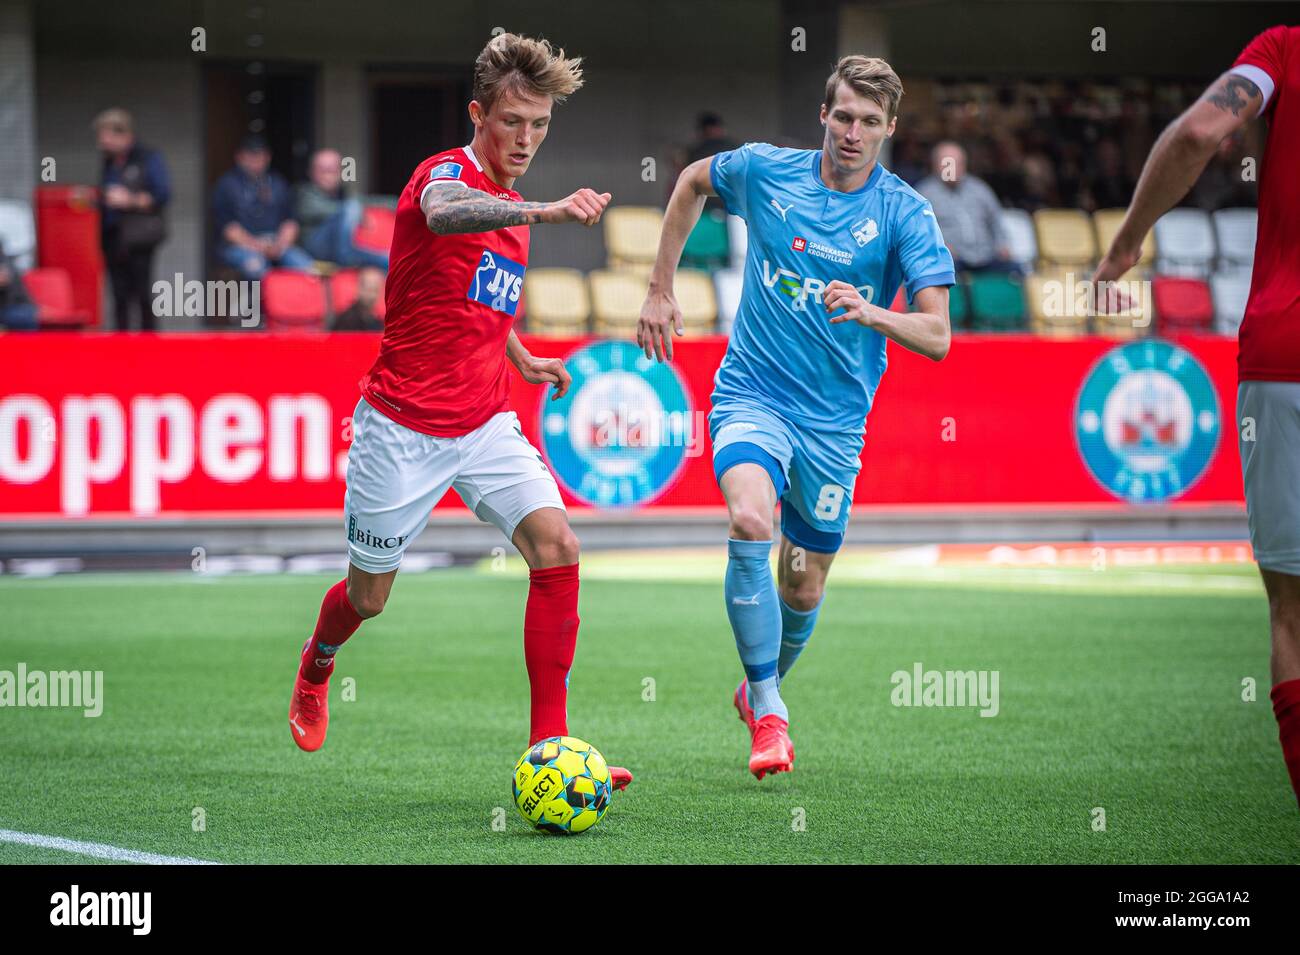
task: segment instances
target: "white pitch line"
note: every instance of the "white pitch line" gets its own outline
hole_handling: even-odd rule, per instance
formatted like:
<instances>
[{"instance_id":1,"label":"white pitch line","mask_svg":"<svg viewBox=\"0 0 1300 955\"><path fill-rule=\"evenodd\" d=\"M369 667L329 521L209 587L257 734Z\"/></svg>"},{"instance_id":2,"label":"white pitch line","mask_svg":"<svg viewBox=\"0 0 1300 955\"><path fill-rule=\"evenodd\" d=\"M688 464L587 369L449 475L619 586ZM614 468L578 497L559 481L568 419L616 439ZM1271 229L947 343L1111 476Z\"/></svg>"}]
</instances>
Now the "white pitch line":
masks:
<instances>
[{"instance_id":1,"label":"white pitch line","mask_svg":"<svg viewBox=\"0 0 1300 955\"><path fill-rule=\"evenodd\" d=\"M102 844L68 839L52 836L24 833L0 828L0 841L56 850L119 862L153 865L219 865L220 863L192 858L161 855Z\"/></svg>"}]
</instances>

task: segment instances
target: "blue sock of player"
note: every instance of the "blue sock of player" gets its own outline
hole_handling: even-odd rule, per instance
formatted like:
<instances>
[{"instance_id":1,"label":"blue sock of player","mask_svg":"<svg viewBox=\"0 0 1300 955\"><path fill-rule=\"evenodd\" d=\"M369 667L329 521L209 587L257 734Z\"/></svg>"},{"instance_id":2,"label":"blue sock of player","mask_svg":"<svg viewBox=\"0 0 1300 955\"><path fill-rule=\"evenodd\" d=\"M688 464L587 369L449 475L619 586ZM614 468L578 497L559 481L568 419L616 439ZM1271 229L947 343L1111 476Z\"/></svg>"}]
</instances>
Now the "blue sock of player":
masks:
<instances>
[{"instance_id":1,"label":"blue sock of player","mask_svg":"<svg viewBox=\"0 0 1300 955\"><path fill-rule=\"evenodd\" d=\"M724 581L726 607L748 683L750 704L757 718L773 713L788 721L788 714L777 688L777 665L781 640L781 616L778 597L769 562L772 541L752 541L728 539L728 563Z\"/></svg>"},{"instance_id":2,"label":"blue sock of player","mask_svg":"<svg viewBox=\"0 0 1300 955\"><path fill-rule=\"evenodd\" d=\"M782 619L782 631L781 646L778 661L778 683L783 680L804 649L813 631L821 605L821 601L809 611L799 611L792 608L782 599L779 598Z\"/></svg>"}]
</instances>

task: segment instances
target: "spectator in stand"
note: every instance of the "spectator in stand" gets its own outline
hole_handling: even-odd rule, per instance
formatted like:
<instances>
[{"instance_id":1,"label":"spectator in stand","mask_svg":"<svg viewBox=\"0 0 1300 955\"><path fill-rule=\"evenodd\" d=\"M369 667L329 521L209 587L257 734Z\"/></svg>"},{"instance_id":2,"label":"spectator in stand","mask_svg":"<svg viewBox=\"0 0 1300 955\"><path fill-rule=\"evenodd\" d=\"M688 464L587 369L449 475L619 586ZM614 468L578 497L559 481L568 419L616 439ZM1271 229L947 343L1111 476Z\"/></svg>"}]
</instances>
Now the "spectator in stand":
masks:
<instances>
[{"instance_id":1,"label":"spectator in stand","mask_svg":"<svg viewBox=\"0 0 1300 955\"><path fill-rule=\"evenodd\" d=\"M360 202L345 195L342 174L342 158L336 150L326 148L318 151L312 156L309 167L309 181L298 188L295 206L296 217L302 231L301 246L316 259L334 263L343 267L370 266L388 271L388 254L358 248L353 242L353 235L364 213Z\"/></svg>"},{"instance_id":2,"label":"spectator in stand","mask_svg":"<svg viewBox=\"0 0 1300 955\"><path fill-rule=\"evenodd\" d=\"M384 291L384 272L375 267L365 267L358 274L357 298L349 308L336 316L330 328L332 332L383 331L383 321L377 316L375 307Z\"/></svg>"},{"instance_id":3,"label":"spectator in stand","mask_svg":"<svg viewBox=\"0 0 1300 955\"><path fill-rule=\"evenodd\" d=\"M163 211L170 198L169 176L161 154L140 144L135 138L132 117L126 110L114 108L100 113L92 122L98 147L103 157L100 198L102 247L114 302L114 325L119 332L131 329L130 310L139 308L141 330L154 330L152 279L155 251L165 238L166 230Z\"/></svg>"},{"instance_id":4,"label":"spectator in stand","mask_svg":"<svg viewBox=\"0 0 1300 955\"><path fill-rule=\"evenodd\" d=\"M1118 142L1110 138L1103 138L1092 150L1092 168L1086 175L1080 204L1087 212L1104 209L1127 208L1137 181L1128 175L1124 167L1123 154Z\"/></svg>"},{"instance_id":5,"label":"spectator in stand","mask_svg":"<svg viewBox=\"0 0 1300 955\"><path fill-rule=\"evenodd\" d=\"M936 144L931 155L932 173L915 187L931 204L933 212L958 271L1018 271L1018 266L1009 260L1009 250L1001 221L1002 207L991 189L981 180L966 173L966 151L957 143L947 141Z\"/></svg>"},{"instance_id":6,"label":"spectator in stand","mask_svg":"<svg viewBox=\"0 0 1300 955\"><path fill-rule=\"evenodd\" d=\"M217 255L223 263L236 269L247 280L259 280L271 266L308 271L314 267L311 256L295 244L299 234L299 226L293 215L291 190L286 181L270 168L271 153L268 145L260 136L250 135L241 142L235 154L235 167L219 178L214 190L212 211L218 238Z\"/></svg>"},{"instance_id":7,"label":"spectator in stand","mask_svg":"<svg viewBox=\"0 0 1300 955\"><path fill-rule=\"evenodd\" d=\"M38 327L37 309L27 292L20 275L12 260L0 248L0 327L12 330L32 330Z\"/></svg>"},{"instance_id":8,"label":"spectator in stand","mask_svg":"<svg viewBox=\"0 0 1300 955\"><path fill-rule=\"evenodd\" d=\"M727 134L724 121L717 113L706 111L697 116L697 138L688 151L686 159L686 165L706 157L737 148L740 144L733 141ZM722 200L714 195L705 200L705 210L726 210Z\"/></svg>"}]
</instances>

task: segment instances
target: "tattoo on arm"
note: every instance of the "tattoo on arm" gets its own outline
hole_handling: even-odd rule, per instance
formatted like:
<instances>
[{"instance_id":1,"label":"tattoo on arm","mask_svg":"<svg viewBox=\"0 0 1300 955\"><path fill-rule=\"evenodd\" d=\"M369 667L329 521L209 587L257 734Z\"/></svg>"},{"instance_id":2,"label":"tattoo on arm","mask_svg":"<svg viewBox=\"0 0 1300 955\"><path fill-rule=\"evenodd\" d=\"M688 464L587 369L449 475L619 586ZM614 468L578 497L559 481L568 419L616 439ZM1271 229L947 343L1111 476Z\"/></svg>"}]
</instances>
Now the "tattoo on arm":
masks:
<instances>
[{"instance_id":1,"label":"tattoo on arm","mask_svg":"<svg viewBox=\"0 0 1300 955\"><path fill-rule=\"evenodd\" d=\"M516 202L494 198L480 190L459 185L434 186L427 192L422 203L428 228L435 233L443 234L484 232L512 226L536 224L541 221L541 212L547 204L540 202Z\"/></svg>"},{"instance_id":2,"label":"tattoo on arm","mask_svg":"<svg viewBox=\"0 0 1300 955\"><path fill-rule=\"evenodd\" d=\"M1229 111L1235 116L1239 116L1242 109L1246 107L1250 99L1262 95L1259 87L1253 82L1239 74L1230 74L1220 86L1209 93L1207 99L1218 108Z\"/></svg>"}]
</instances>

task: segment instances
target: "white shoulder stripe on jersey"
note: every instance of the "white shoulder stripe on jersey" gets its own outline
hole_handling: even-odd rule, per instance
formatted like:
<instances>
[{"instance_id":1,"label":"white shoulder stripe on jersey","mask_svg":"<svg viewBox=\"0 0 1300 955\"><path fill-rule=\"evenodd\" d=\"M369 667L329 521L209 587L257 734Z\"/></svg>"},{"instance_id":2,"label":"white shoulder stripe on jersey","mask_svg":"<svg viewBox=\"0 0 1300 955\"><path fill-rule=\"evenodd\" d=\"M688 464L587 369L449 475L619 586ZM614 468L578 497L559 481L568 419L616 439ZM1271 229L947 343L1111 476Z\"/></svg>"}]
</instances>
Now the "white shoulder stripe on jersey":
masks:
<instances>
[{"instance_id":1,"label":"white shoulder stripe on jersey","mask_svg":"<svg viewBox=\"0 0 1300 955\"><path fill-rule=\"evenodd\" d=\"M474 152L471 145L468 145L462 148L464 152L479 172L483 172L483 167Z\"/></svg>"},{"instance_id":2,"label":"white shoulder stripe on jersey","mask_svg":"<svg viewBox=\"0 0 1300 955\"><path fill-rule=\"evenodd\" d=\"M435 185L443 184L454 185L458 185L469 189L468 184L459 179L440 179L431 181L423 188L417 201L417 205L422 204L423 198L427 191Z\"/></svg>"},{"instance_id":3,"label":"white shoulder stripe on jersey","mask_svg":"<svg viewBox=\"0 0 1300 955\"><path fill-rule=\"evenodd\" d=\"M1239 75L1249 80L1259 87L1263 97L1261 106L1256 116L1261 115L1268 104L1275 89L1275 83L1271 76L1258 66L1243 64L1230 68L1229 73Z\"/></svg>"}]
</instances>

